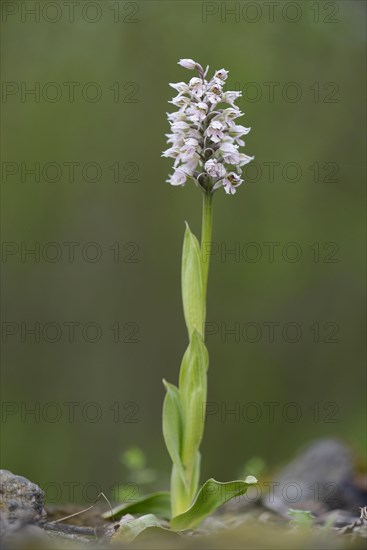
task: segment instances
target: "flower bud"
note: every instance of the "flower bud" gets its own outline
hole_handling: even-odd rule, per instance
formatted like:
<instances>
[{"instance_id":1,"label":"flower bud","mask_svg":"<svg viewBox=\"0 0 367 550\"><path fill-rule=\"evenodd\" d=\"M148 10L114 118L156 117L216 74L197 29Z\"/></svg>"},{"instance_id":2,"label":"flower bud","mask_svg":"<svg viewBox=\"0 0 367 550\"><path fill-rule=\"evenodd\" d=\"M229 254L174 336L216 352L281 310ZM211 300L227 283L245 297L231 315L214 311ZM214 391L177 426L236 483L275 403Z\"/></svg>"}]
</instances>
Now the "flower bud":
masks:
<instances>
[{"instance_id":1,"label":"flower bud","mask_svg":"<svg viewBox=\"0 0 367 550\"><path fill-rule=\"evenodd\" d=\"M181 66L187 69L192 70L196 69L199 67L202 69L200 65L191 59L182 59L177 63Z\"/></svg>"}]
</instances>

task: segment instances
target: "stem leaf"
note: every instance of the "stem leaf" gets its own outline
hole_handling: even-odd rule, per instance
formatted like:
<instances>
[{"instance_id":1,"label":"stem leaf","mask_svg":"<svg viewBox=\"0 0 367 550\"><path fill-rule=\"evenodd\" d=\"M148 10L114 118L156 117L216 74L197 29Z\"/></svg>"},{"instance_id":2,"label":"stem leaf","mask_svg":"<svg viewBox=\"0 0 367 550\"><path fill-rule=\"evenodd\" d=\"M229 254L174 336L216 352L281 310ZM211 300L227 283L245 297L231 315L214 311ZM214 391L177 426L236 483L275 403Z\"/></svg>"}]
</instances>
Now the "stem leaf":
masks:
<instances>
[{"instance_id":1,"label":"stem leaf","mask_svg":"<svg viewBox=\"0 0 367 550\"><path fill-rule=\"evenodd\" d=\"M167 391L164 401L163 408L163 434L166 446L173 463L176 466L177 472L181 477L184 484L185 482L185 478L181 459L183 435L183 416L181 402L180 393L177 387L163 380L163 383Z\"/></svg>"},{"instance_id":2,"label":"stem leaf","mask_svg":"<svg viewBox=\"0 0 367 550\"><path fill-rule=\"evenodd\" d=\"M203 330L205 310L201 254L200 247L197 239L190 229L187 223L184 239L182 258L182 294L184 315L189 337L190 338L195 329L201 334L203 334Z\"/></svg>"},{"instance_id":3,"label":"stem leaf","mask_svg":"<svg viewBox=\"0 0 367 550\"><path fill-rule=\"evenodd\" d=\"M195 328L192 334L190 343L184 355L180 371L179 388L181 399L184 422L184 426L182 455L182 461L186 471L186 477L191 481L197 459L197 453L203 436L205 420L205 408L207 392L207 383L208 353L201 336Z\"/></svg>"}]
</instances>

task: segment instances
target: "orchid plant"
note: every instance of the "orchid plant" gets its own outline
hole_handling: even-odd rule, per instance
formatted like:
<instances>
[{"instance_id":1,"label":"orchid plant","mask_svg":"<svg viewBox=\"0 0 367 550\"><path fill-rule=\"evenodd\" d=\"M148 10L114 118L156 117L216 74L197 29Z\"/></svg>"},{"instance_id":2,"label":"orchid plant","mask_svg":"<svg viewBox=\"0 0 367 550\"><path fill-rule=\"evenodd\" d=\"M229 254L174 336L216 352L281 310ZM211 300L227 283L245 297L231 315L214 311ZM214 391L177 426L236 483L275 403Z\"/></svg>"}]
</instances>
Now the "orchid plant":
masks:
<instances>
[{"instance_id":1,"label":"orchid plant","mask_svg":"<svg viewBox=\"0 0 367 550\"><path fill-rule=\"evenodd\" d=\"M212 228L212 207L214 192L223 187L226 194L233 195L242 182L241 175L242 167L253 159L239 150L245 143L241 138L251 130L235 122L243 114L235 103L241 92L223 90L229 72L224 69L217 70L211 79L207 80L208 66L205 71L201 65L191 59L180 59L179 65L198 74L187 83L181 82L169 85L178 92L171 102L178 110L166 115L172 131L167 135L169 147L161 156L174 159L174 169L167 181L174 186L183 186L191 179L203 193L202 229L200 245L187 223L184 238L182 260L182 291L183 307L189 342L181 363L178 386L163 380L166 392L163 408L163 433L166 446L172 462L170 493L156 493L140 499L133 504L124 504L104 516L108 517L137 512L145 514L124 527L125 539L130 540L143 531L152 527L162 529L158 516L169 519L171 530L178 531L195 528L206 517L231 498L245 494L250 485L257 482L255 477L247 475L246 479L223 483L210 479L199 488L201 455L199 450L204 431L207 390L208 353L204 341L204 331L206 315L206 300Z\"/></svg>"}]
</instances>

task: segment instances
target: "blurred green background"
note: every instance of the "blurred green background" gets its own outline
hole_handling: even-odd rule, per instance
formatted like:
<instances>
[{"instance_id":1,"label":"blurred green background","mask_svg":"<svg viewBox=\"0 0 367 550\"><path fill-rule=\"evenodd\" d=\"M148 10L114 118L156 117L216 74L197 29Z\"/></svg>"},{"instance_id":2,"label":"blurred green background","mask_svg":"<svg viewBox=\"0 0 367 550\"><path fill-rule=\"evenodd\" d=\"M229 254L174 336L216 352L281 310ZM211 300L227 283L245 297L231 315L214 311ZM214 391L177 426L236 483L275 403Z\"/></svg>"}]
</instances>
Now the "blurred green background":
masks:
<instances>
[{"instance_id":1,"label":"blurred green background","mask_svg":"<svg viewBox=\"0 0 367 550\"><path fill-rule=\"evenodd\" d=\"M161 433L162 377L176 383L181 359L187 340L180 298L180 258L185 219L196 234L200 234L201 196L193 184L177 189L165 183L172 162L160 157L168 127L165 114L173 94L167 83L190 79L192 74L176 64L180 58L192 58L214 70L224 67L230 71L228 87L245 91L239 105L246 114L239 122L253 128L246 141L246 153L256 155L256 167L249 165L247 181L232 198L220 190L214 198L214 240L220 251L241 247L244 256L213 254L209 282L208 322L213 333L206 339L211 359L208 400L212 403L203 444L203 480L210 476L223 480L238 474L245 462L259 455L271 469L287 461L299 446L319 436L343 436L362 454L364 449L363 283L364 255L360 237L363 226L365 49L365 2L296 2L302 15L286 2L276 2L273 22L265 2L199 2L195 1L77 2L73 18L63 2L40 2L39 17L28 13L35 2L3 2L2 45L2 219L3 257L2 466L44 485L57 484L60 501L82 501L94 497L93 483L111 497L111 487L131 481L119 455L131 446L141 447L157 476L151 487L168 487L170 464ZM21 338L21 323L28 328L39 322L41 327L51 322L62 328L60 340L51 344L55 328L35 342L32 335ZM86 342L81 327L94 322L102 332L99 342ZM83 246L94 241L103 255L95 263L82 255ZM292 330L282 336L286 323L298 323L302 336L291 344ZM40 242L41 257L21 256L21 246L31 247ZM286 246L294 241L302 256L294 263L282 255L285 246L290 258L296 250ZM75 343L68 343L67 322L76 322ZM23 170L40 163L40 181ZM268 260L269 241L278 243L273 262ZM267 323L277 324L274 342L269 342ZM248 337L224 334L236 324ZM75 262L69 261L67 242L75 242ZM97 163L102 174L94 183L94 168L87 163ZM65 163L79 163L70 179ZM247 244L254 242L263 255L253 262L255 249ZM269 402L277 403L273 420L269 420ZM239 417L224 413L236 407L245 413ZM287 163L297 163L301 174L296 177ZM24 89L37 87L40 95L24 95ZM76 83L74 100L67 94L72 82ZM75 485L75 494L70 499L66 483ZM114 342L117 321L120 325L120 342ZM277 163L272 179L269 174L269 162ZM91 246L84 252L92 259L96 250ZM116 247L119 242L121 261L115 262ZM112 165L121 167L117 183ZM56 250L63 251L59 260L51 261ZM37 407L40 412L33 416L25 411ZM296 89L302 97L291 102ZM102 96L93 101L96 89ZM238 10L232 16L225 8Z\"/></svg>"}]
</instances>

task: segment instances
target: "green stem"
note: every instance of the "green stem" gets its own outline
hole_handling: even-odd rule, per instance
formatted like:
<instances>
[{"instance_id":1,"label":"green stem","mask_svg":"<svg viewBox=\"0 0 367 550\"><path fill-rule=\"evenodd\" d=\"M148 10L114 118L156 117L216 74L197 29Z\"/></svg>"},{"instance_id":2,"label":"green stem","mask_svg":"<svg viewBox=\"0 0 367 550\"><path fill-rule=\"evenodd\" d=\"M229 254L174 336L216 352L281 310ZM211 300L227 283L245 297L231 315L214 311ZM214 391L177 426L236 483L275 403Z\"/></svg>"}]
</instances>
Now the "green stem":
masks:
<instances>
[{"instance_id":1,"label":"green stem","mask_svg":"<svg viewBox=\"0 0 367 550\"><path fill-rule=\"evenodd\" d=\"M191 459L189 464L185 463L182 457L185 474L185 480L182 479L180 473L174 464L173 466L171 480L171 496L172 516L174 517L186 511L190 506L196 494L200 477L200 454L198 449L193 463ZM206 191L203 198L202 223L201 246L201 260L203 288L203 317L204 325L202 329L202 337L204 340L205 326L206 298L210 256L211 250L212 226L212 195L210 191ZM200 416L196 419L198 423L204 422L200 411ZM206 398L206 383L205 385L205 400ZM206 348L203 342L203 347Z\"/></svg>"},{"instance_id":2,"label":"green stem","mask_svg":"<svg viewBox=\"0 0 367 550\"><path fill-rule=\"evenodd\" d=\"M210 259L211 248L212 226L213 210L212 205L213 195L208 190L203 197L202 224L201 246L202 260L203 288L204 298L203 302L205 308L206 300L208 278ZM204 319L205 321L205 314Z\"/></svg>"}]
</instances>

